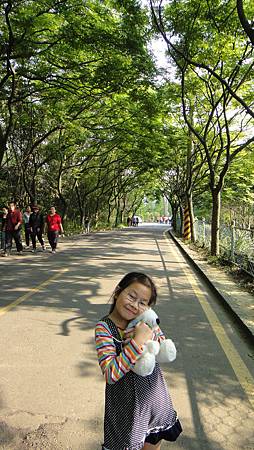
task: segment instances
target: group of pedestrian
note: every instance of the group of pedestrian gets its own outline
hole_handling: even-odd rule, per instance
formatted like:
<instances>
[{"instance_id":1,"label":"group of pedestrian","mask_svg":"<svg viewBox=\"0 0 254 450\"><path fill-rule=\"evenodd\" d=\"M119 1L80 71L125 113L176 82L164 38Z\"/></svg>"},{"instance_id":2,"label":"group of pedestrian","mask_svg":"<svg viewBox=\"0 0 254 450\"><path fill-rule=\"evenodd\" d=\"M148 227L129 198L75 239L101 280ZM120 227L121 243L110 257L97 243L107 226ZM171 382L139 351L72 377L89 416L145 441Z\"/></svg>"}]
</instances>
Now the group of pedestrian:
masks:
<instances>
[{"instance_id":1,"label":"group of pedestrian","mask_svg":"<svg viewBox=\"0 0 254 450\"><path fill-rule=\"evenodd\" d=\"M138 226L139 224L139 217L134 215L132 217L128 217L127 220L127 226Z\"/></svg>"},{"instance_id":2,"label":"group of pedestrian","mask_svg":"<svg viewBox=\"0 0 254 450\"><path fill-rule=\"evenodd\" d=\"M8 208L4 207L2 209L1 238L1 247L3 250L3 256L8 256L11 252L13 240L14 238L18 254L22 253L24 248L22 242L21 234L22 230L22 225L24 222L25 239L26 247L29 248L30 242L30 238L32 243L32 252L35 253L37 240L38 240L44 252L46 249L45 242L43 236L44 232L46 232L52 253L56 252L59 233L63 234L64 232L60 215L56 213L55 207L51 207L45 218L38 205L27 206L25 211L23 214L17 206L15 202L10 202Z\"/></svg>"}]
</instances>

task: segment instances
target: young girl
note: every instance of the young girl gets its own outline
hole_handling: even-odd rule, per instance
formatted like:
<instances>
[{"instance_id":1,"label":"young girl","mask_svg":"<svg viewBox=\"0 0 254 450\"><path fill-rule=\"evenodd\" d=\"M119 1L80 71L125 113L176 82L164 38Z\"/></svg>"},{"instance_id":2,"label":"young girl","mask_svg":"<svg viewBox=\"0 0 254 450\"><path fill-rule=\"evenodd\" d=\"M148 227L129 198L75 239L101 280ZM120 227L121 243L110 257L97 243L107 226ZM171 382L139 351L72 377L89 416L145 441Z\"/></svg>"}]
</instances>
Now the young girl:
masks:
<instances>
[{"instance_id":1,"label":"young girl","mask_svg":"<svg viewBox=\"0 0 254 450\"><path fill-rule=\"evenodd\" d=\"M150 339L166 339L158 326L154 333L144 322L139 322L134 329L132 336L126 335L124 331L130 321L134 319L146 309L155 304L157 295L156 288L150 277L141 273L131 272L124 276L115 289L113 295L113 302L109 314L97 323L95 333L96 345L100 367L105 377L106 383L105 413L104 422L104 442L102 450L161 450L161 440L172 441L176 440L182 430L181 425L174 410L160 366L157 362L151 375L144 377L137 375L131 370L142 353L142 346Z\"/></svg>"}]
</instances>

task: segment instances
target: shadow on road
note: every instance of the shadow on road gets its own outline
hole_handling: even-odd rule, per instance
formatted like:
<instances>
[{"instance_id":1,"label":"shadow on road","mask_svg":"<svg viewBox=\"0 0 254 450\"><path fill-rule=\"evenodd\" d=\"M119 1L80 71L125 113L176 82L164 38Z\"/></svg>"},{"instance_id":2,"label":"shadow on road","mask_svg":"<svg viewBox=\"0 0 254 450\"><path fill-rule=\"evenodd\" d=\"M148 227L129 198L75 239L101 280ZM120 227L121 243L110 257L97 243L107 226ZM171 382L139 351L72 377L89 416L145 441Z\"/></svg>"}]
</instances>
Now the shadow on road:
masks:
<instances>
[{"instance_id":1,"label":"shadow on road","mask_svg":"<svg viewBox=\"0 0 254 450\"><path fill-rule=\"evenodd\" d=\"M183 424L184 432L176 444L164 444L163 449L169 448L191 450L224 450L231 441L236 441L239 430L239 413L237 406L242 405L242 415L247 420L251 419L245 396L238 384L234 374L210 328L205 315L200 311L200 307L181 268L170 249L165 252L161 230L141 229L124 230L117 232L100 233L66 241L62 246L62 251L54 255L41 254L33 258L26 256L21 260L13 262L10 271L10 263L1 266L1 286L7 293L0 306L6 305L25 293L28 287L36 286L63 268L68 268L67 272L49 285L41 289L28 300L18 304L17 310L31 309L65 311L70 316L58 324L58 335L68 339L76 329L91 332L90 346L91 354L84 354L84 360L77 362L77 373L79 377L89 376L96 360L93 336L95 323L109 311L108 300L116 284L125 273L132 271L144 271L153 277L159 289L159 299L156 309L161 319L161 325L166 335L172 337L178 349L178 357L170 367L164 367L166 379L174 394L179 379L186 386L195 436L191 436L191 431L183 422L184 411L178 411ZM239 449L247 449L252 439L240 431ZM12 430L3 430L3 437L8 445L13 438ZM85 450L97 450L92 442L85 445ZM84 425L92 431L95 422ZM174 398L174 402L177 409L178 399ZM51 325L54 332L56 323ZM105 282L107 287L105 292L103 288ZM79 446L72 449L78 450Z\"/></svg>"}]
</instances>

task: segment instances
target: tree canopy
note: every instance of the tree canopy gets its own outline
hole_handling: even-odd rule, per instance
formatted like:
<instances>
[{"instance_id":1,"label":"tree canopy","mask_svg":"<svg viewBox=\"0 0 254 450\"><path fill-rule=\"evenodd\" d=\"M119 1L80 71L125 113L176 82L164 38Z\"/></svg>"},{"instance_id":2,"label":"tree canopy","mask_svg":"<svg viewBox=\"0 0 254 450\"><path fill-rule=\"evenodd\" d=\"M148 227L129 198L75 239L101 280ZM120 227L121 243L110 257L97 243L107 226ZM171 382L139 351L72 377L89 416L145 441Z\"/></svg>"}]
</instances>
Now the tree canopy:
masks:
<instances>
[{"instance_id":1,"label":"tree canopy","mask_svg":"<svg viewBox=\"0 0 254 450\"><path fill-rule=\"evenodd\" d=\"M254 132L253 65L253 4L250 0L242 1L176 0L171 1L101 0L10 0L2 2L0 14L1 43L0 48L0 195L2 206L13 198L22 207L37 202L46 210L54 202L64 218L82 223L87 215L95 222L118 224L137 211L145 195L155 199L162 194L169 200L174 218L182 211L185 204L189 204L193 218L198 213L205 191L207 208L212 210L211 218L214 230L218 230L221 213L221 200L223 214L234 196L233 185L238 187L235 193L243 204L251 204L253 189L252 173ZM151 47L152 39L162 36L167 50L168 67L158 70ZM214 231L211 250L218 254L218 237Z\"/></svg>"}]
</instances>

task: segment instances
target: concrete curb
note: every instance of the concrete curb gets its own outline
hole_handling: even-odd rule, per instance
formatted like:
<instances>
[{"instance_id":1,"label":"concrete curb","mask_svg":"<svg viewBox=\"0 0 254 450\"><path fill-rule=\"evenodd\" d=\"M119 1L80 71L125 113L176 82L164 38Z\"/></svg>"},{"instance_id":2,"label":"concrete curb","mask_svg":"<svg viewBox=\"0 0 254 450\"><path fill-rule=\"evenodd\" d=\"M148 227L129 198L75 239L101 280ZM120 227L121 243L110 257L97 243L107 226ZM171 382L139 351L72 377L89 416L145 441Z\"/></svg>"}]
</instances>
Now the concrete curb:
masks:
<instances>
[{"instance_id":1,"label":"concrete curb","mask_svg":"<svg viewBox=\"0 0 254 450\"><path fill-rule=\"evenodd\" d=\"M247 337L254 343L254 328L249 326L245 319L241 313L241 310L239 313L239 308L235 308L229 300L229 295L227 299L227 297L215 284L204 271L200 266L190 255L185 249L181 243L174 235L170 230L167 230L168 235L171 237L183 255L192 265L202 277L205 281L209 287L214 293L222 302L225 309L231 313L241 327ZM246 313L244 311L245 315L246 317Z\"/></svg>"}]
</instances>

